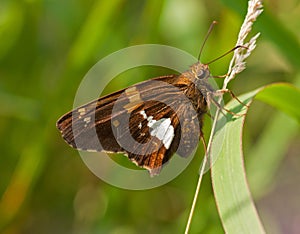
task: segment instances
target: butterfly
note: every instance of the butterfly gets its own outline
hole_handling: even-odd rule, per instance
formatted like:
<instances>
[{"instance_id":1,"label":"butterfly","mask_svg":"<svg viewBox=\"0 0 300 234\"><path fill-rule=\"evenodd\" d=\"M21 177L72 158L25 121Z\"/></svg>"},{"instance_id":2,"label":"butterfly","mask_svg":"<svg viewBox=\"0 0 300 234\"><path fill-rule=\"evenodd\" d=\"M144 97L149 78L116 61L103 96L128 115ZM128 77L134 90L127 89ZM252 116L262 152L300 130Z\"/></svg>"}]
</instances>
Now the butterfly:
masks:
<instances>
[{"instance_id":1,"label":"butterfly","mask_svg":"<svg viewBox=\"0 0 300 234\"><path fill-rule=\"evenodd\" d=\"M123 153L138 166L148 170L151 176L159 174L162 168L170 159L175 152L182 157L187 157L192 154L198 145L199 139L204 140L202 131L204 115L207 113L209 105L213 103L223 110L214 97L225 92L233 93L228 90L215 90L209 83L209 79L212 78L208 64L201 63L199 60L186 71L178 75L174 74L153 78L118 91L81 106L65 114L57 121L56 125L65 141L72 147L84 151L114 153ZM234 50L244 46L237 46L219 58ZM202 50L203 45L200 51L199 58Z\"/></svg>"},{"instance_id":2,"label":"butterfly","mask_svg":"<svg viewBox=\"0 0 300 234\"><path fill-rule=\"evenodd\" d=\"M202 131L204 114L207 113L208 106L216 92L207 81L211 77L208 65L197 62L186 71L179 75L170 75L154 78L134 85L127 88L105 96L79 107L64 115L57 122L57 127L61 133L65 141L74 148L86 151L99 151L110 153L123 153L127 155L129 159L139 166L148 169L151 175L159 174L162 167L171 157L175 152L182 157L187 157L194 151L198 144L199 140L203 135Z\"/></svg>"}]
</instances>

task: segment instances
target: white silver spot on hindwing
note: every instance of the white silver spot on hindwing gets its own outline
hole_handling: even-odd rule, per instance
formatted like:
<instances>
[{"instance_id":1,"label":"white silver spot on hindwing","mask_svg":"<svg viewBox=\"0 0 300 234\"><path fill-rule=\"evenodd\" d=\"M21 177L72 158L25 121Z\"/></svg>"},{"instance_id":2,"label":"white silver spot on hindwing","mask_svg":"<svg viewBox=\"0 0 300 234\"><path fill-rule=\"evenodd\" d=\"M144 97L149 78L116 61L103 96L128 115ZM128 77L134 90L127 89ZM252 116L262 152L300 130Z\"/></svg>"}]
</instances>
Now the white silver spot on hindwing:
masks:
<instances>
[{"instance_id":1,"label":"white silver spot on hindwing","mask_svg":"<svg viewBox=\"0 0 300 234\"><path fill-rule=\"evenodd\" d=\"M140 113L142 115L145 120L146 118L148 122L147 125L151 130L150 132L151 136L155 136L156 137L163 142L164 145L166 149L170 149L169 148L175 135L174 132L174 128L171 124L171 119L169 118L163 118L159 120L154 120L152 116L147 117L147 115L143 109Z\"/></svg>"},{"instance_id":2,"label":"white silver spot on hindwing","mask_svg":"<svg viewBox=\"0 0 300 234\"><path fill-rule=\"evenodd\" d=\"M147 116L144 110L140 111L140 114L142 115L144 119L147 119Z\"/></svg>"}]
</instances>

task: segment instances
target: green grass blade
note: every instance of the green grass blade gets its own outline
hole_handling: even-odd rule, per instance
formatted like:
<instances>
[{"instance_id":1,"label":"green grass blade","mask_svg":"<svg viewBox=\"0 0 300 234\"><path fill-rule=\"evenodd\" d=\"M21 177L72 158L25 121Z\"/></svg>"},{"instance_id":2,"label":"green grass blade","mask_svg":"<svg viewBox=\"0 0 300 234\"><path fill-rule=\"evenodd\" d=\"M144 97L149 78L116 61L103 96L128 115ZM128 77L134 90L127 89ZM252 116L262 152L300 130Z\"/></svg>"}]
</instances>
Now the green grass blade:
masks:
<instances>
[{"instance_id":1,"label":"green grass blade","mask_svg":"<svg viewBox=\"0 0 300 234\"><path fill-rule=\"evenodd\" d=\"M241 139L244 119L242 116L237 119L227 122L225 126L216 133L215 139L218 139L219 136L224 136L223 141L224 142L215 140L212 147L212 153L219 151L218 157L212 155L213 158L218 158L218 159L211 169L212 180L215 198L224 229L226 233L265 233L254 205L252 199L247 183L243 160L243 153L241 148L242 142L242 137ZM239 98L246 103L248 103L250 99L254 97L257 91L255 91L245 96ZM235 106L228 106L233 109L241 104L235 104ZM215 147L218 150L214 150Z\"/></svg>"},{"instance_id":2,"label":"green grass blade","mask_svg":"<svg viewBox=\"0 0 300 234\"><path fill-rule=\"evenodd\" d=\"M218 139L218 136L224 136L223 141L215 140L212 146L212 154L217 151L219 156L213 155L211 156L218 159L212 168L212 179L216 202L224 228L227 233L265 233L259 217L255 208L248 185L243 159L242 144L242 133L244 117L230 117L229 121L216 134L215 139ZM297 109L300 98L300 91L291 85L283 84L276 84L258 89L239 97L244 103L248 103L258 94L259 99L265 101L296 119L297 119L300 113L300 109ZM227 104L227 108L234 110L240 109L242 114L243 106L235 101ZM296 99L290 103L291 97ZM289 105L281 104L290 102ZM283 95L278 96L279 93Z\"/></svg>"}]
</instances>

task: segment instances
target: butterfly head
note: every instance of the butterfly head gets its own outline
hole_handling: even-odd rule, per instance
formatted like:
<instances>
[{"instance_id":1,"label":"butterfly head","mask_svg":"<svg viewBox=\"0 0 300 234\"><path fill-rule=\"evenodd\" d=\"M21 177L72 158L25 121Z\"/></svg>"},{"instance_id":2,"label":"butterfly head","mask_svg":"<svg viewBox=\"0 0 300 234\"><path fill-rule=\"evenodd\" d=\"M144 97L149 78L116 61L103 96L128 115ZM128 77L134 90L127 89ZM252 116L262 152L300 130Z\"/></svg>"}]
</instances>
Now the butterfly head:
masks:
<instances>
[{"instance_id":1,"label":"butterfly head","mask_svg":"<svg viewBox=\"0 0 300 234\"><path fill-rule=\"evenodd\" d=\"M191 69L192 73L197 77L195 78L201 80L206 79L210 77L210 73L209 66L207 64L203 64L199 62L195 64L191 67Z\"/></svg>"}]
</instances>

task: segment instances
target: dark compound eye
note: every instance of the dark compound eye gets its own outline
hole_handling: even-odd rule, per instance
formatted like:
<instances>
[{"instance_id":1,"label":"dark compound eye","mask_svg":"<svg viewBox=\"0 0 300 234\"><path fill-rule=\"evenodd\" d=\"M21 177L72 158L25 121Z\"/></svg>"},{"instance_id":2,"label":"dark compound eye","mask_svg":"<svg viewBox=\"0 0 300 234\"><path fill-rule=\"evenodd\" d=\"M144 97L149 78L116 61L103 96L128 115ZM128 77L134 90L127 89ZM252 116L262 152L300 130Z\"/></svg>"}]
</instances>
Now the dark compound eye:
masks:
<instances>
[{"instance_id":1,"label":"dark compound eye","mask_svg":"<svg viewBox=\"0 0 300 234\"><path fill-rule=\"evenodd\" d=\"M204 69L206 70L199 70L197 75L198 79L204 79L209 77L210 73L208 69Z\"/></svg>"}]
</instances>

